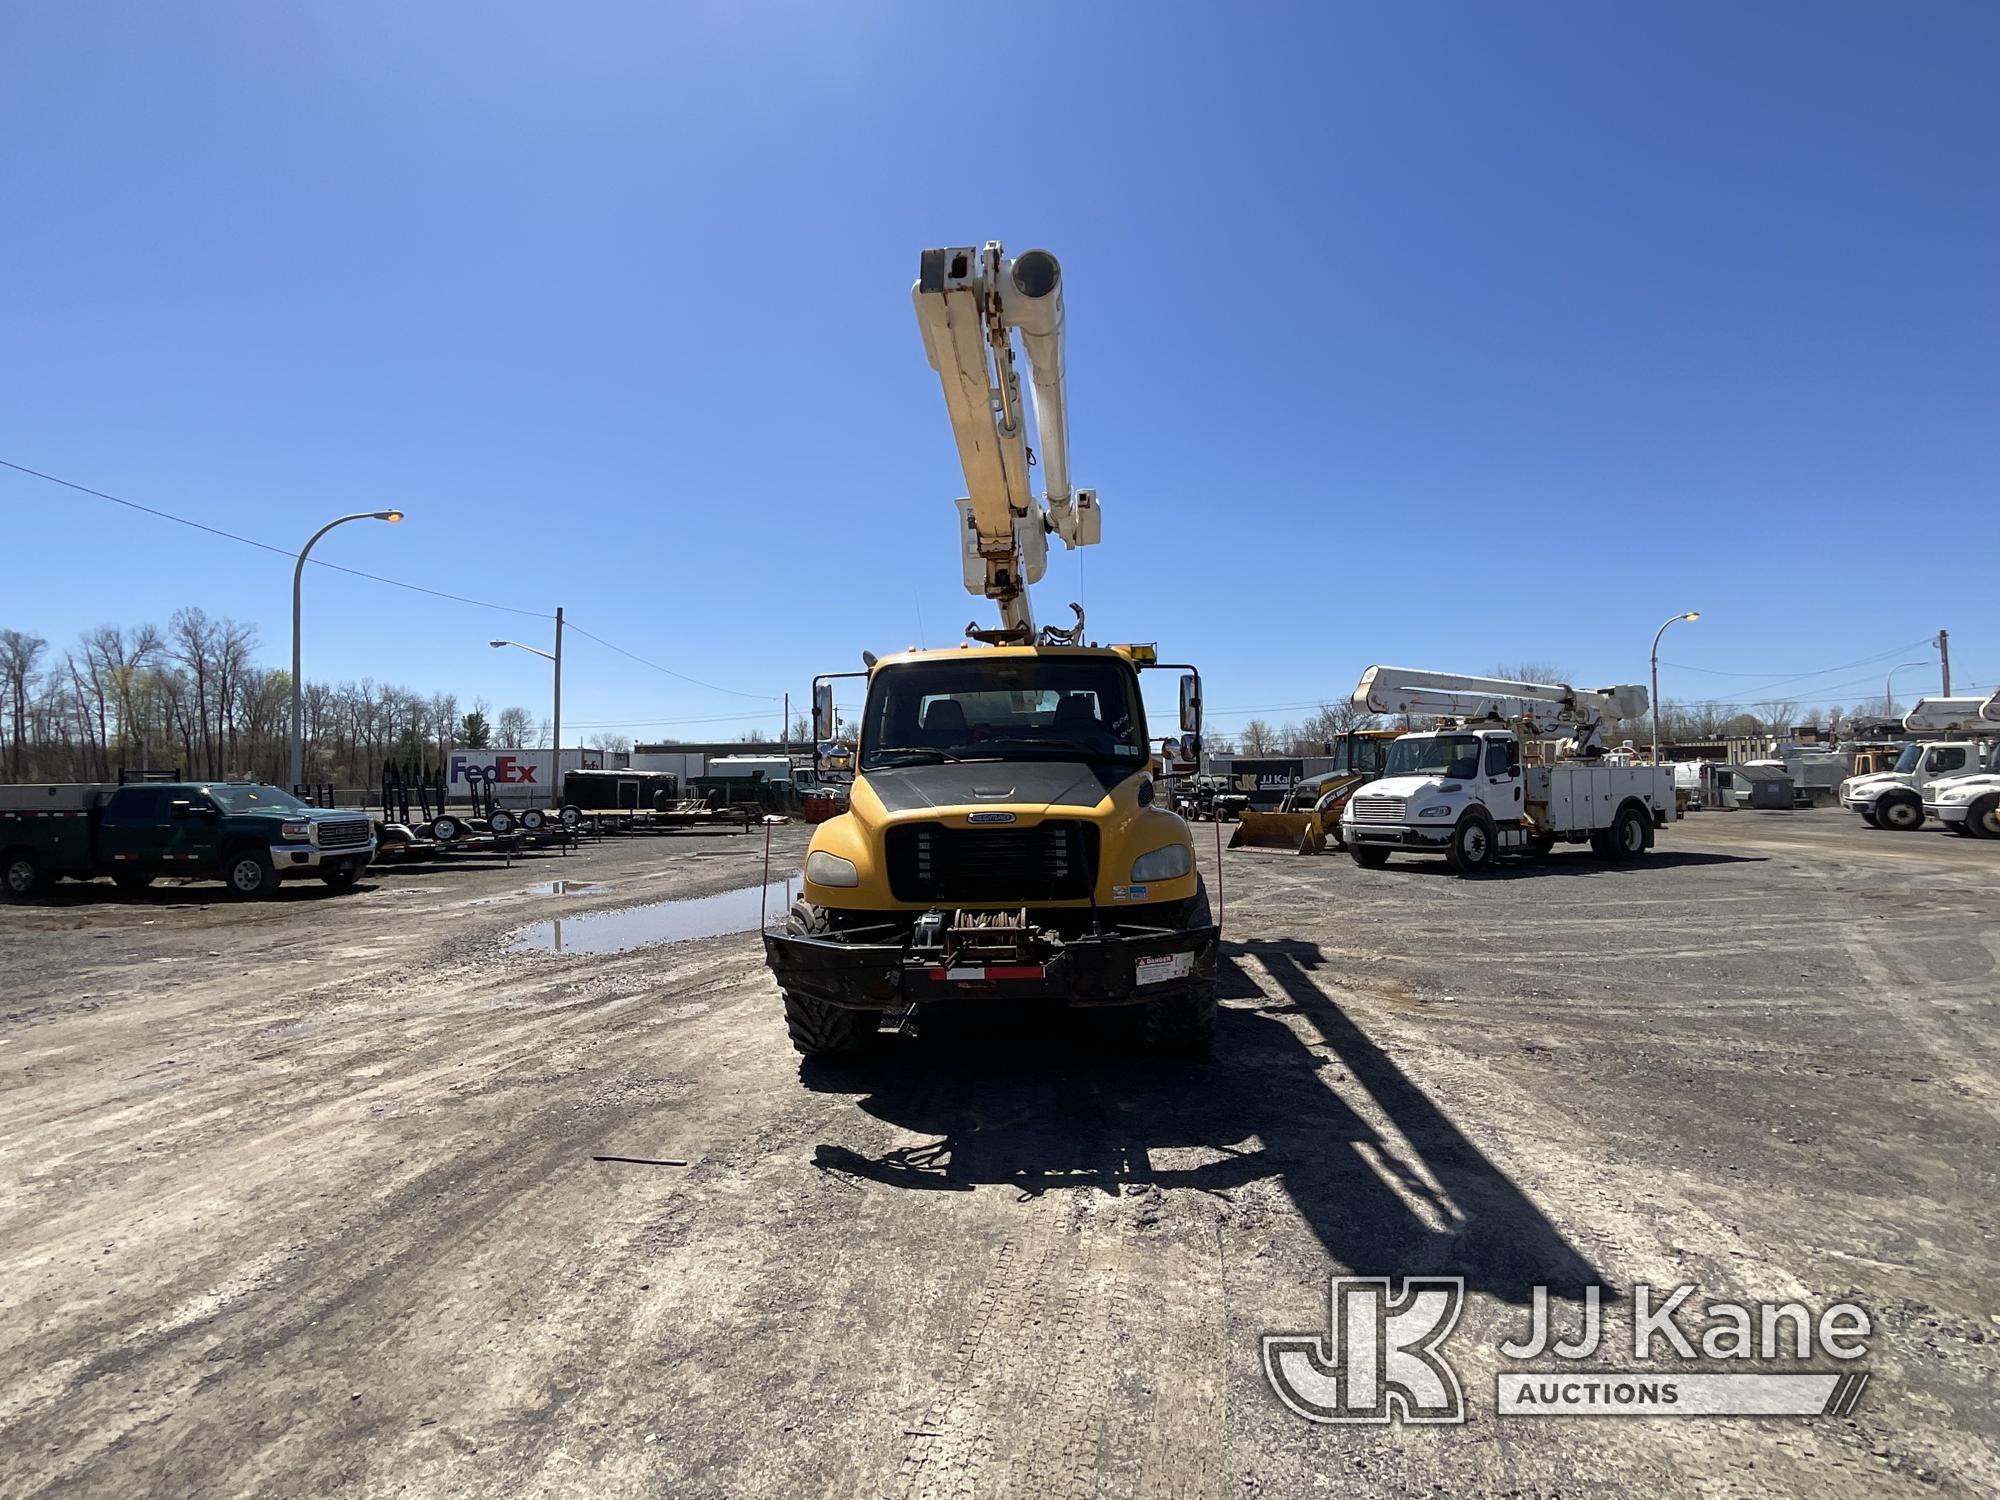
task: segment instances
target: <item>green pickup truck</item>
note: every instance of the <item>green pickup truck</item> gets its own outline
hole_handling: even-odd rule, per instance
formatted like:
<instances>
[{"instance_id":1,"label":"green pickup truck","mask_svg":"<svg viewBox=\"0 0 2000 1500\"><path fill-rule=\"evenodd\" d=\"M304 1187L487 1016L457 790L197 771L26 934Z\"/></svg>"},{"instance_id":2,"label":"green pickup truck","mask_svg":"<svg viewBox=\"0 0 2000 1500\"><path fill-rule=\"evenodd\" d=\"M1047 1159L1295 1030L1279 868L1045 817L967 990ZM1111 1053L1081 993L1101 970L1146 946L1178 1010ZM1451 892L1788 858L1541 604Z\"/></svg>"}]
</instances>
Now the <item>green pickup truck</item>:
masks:
<instances>
[{"instance_id":1,"label":"green pickup truck","mask_svg":"<svg viewBox=\"0 0 2000 1500\"><path fill-rule=\"evenodd\" d=\"M313 808L278 788L259 784L219 782L0 786L0 885L11 900L31 899L59 878L111 877L121 889L137 892L161 876L221 880L233 897L251 899L273 895L286 877L315 876L337 891L353 885L376 851L373 820L360 811Z\"/></svg>"}]
</instances>

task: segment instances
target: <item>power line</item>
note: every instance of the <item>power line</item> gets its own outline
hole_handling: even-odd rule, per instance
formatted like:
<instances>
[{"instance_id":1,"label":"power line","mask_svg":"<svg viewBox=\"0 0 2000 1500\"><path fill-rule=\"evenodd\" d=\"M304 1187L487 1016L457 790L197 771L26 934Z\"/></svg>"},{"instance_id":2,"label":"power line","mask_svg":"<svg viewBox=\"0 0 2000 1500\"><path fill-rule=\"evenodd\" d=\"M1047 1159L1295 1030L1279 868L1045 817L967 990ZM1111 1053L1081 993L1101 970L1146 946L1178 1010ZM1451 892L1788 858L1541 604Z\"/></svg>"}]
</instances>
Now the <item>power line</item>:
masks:
<instances>
[{"instance_id":1,"label":"power line","mask_svg":"<svg viewBox=\"0 0 2000 1500\"><path fill-rule=\"evenodd\" d=\"M288 558L296 558L296 553L279 546L248 537L133 501L1 458L0 466L146 514ZM477 607L540 619L553 619L551 614L480 600L390 578L314 557L307 560L312 564L391 586Z\"/></svg>"},{"instance_id":2,"label":"power line","mask_svg":"<svg viewBox=\"0 0 2000 1500\"><path fill-rule=\"evenodd\" d=\"M566 627L611 650L651 669L678 680L712 691L762 702L780 702L779 695L750 693L706 682L702 680L660 665L603 639L575 624L574 620L565 620Z\"/></svg>"}]
</instances>

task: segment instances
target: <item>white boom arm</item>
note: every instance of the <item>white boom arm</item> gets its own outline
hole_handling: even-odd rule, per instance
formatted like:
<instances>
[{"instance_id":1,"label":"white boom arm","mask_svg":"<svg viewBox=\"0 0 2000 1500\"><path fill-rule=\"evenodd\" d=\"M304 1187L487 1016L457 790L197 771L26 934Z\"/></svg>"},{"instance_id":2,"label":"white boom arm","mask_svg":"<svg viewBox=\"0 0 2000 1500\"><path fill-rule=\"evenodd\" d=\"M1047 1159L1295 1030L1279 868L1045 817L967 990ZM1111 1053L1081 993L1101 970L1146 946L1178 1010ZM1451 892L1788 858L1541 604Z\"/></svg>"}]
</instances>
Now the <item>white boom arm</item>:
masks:
<instances>
[{"instance_id":1,"label":"white boom arm","mask_svg":"<svg viewBox=\"0 0 2000 1500\"><path fill-rule=\"evenodd\" d=\"M1072 548L1099 542L1102 525L1094 490L1071 491L1069 479L1061 274L1055 257L1040 249L1009 259L996 241L983 246L924 250L912 295L929 362L940 377L968 492L958 503L964 581L969 592L996 600L1005 627L995 636L1032 644L1037 636L1027 588L1044 575L1050 530ZM1019 330L1031 370L1038 454L1028 450L1013 341ZM1046 506L1035 497L1027 470L1037 456L1045 476ZM1047 635L1066 639L1076 633L1051 631Z\"/></svg>"},{"instance_id":2,"label":"white boom arm","mask_svg":"<svg viewBox=\"0 0 2000 1500\"><path fill-rule=\"evenodd\" d=\"M1643 686L1623 685L1583 691L1564 684L1539 684L1378 665L1363 673L1352 700L1357 708L1376 714L1449 716L1464 722L1501 723L1534 737L1560 730L1569 741L1571 753L1586 754L1602 749L1602 724L1643 717L1649 706L1649 695Z\"/></svg>"},{"instance_id":3,"label":"white boom arm","mask_svg":"<svg viewBox=\"0 0 2000 1500\"><path fill-rule=\"evenodd\" d=\"M1969 732L2000 733L2000 693L1986 698L1976 696L1920 699L1904 717L1902 726L1909 731Z\"/></svg>"}]
</instances>

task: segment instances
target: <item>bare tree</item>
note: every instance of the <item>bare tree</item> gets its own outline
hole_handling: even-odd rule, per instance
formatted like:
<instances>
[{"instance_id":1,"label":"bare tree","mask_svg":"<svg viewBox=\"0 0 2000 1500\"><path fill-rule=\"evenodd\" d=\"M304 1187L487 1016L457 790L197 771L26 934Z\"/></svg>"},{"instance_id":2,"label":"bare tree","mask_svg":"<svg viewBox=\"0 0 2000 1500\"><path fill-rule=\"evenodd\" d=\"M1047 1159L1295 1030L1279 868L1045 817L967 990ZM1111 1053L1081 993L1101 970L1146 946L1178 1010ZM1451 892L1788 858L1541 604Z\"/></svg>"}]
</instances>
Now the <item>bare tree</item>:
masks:
<instances>
[{"instance_id":1,"label":"bare tree","mask_svg":"<svg viewBox=\"0 0 2000 1500\"><path fill-rule=\"evenodd\" d=\"M528 710L518 706L510 706L501 710L496 721L498 741L502 747L526 747L533 720Z\"/></svg>"},{"instance_id":2,"label":"bare tree","mask_svg":"<svg viewBox=\"0 0 2000 1500\"><path fill-rule=\"evenodd\" d=\"M4 676L4 684L12 722L11 779L18 782L22 779L28 714L29 684L35 673L38 661L47 644L46 640L11 628L0 632L0 676Z\"/></svg>"},{"instance_id":3,"label":"bare tree","mask_svg":"<svg viewBox=\"0 0 2000 1500\"><path fill-rule=\"evenodd\" d=\"M1261 719L1253 718L1244 725L1239 734L1239 740L1243 755L1262 756L1273 753L1277 744L1277 736L1271 725Z\"/></svg>"},{"instance_id":4,"label":"bare tree","mask_svg":"<svg viewBox=\"0 0 2000 1500\"><path fill-rule=\"evenodd\" d=\"M1491 671L1492 676L1510 681L1552 685L1561 685L1573 682L1573 674L1565 667L1544 661L1527 660L1510 664L1496 665Z\"/></svg>"}]
</instances>

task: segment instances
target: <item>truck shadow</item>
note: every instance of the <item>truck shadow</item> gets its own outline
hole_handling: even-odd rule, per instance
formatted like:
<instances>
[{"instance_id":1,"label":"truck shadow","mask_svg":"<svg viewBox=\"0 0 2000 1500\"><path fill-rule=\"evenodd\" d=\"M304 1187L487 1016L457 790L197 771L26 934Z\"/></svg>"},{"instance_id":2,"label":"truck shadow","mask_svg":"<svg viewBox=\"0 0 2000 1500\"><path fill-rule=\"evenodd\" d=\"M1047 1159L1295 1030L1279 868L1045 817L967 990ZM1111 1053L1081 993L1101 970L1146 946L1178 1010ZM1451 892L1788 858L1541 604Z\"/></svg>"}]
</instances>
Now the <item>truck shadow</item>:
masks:
<instances>
[{"instance_id":1,"label":"truck shadow","mask_svg":"<svg viewBox=\"0 0 2000 1500\"><path fill-rule=\"evenodd\" d=\"M140 891L125 892L106 879L86 882L64 881L43 892L33 903L40 908L69 908L102 905L170 907L219 905L251 910L274 903L341 899L378 889L378 881L365 879L346 889L334 890L316 879L286 881L272 897L246 901L235 896L221 882L191 882L184 884L156 884Z\"/></svg>"},{"instance_id":2,"label":"truck shadow","mask_svg":"<svg viewBox=\"0 0 2000 1500\"><path fill-rule=\"evenodd\" d=\"M1135 1055L1130 1038L1075 1039L1070 1031L979 1035L956 1047L897 1037L882 1057L858 1063L801 1065L802 1079L815 1090L855 1094L867 1114L934 1140L873 1155L831 1141L817 1146L816 1165L831 1173L907 1190L967 1192L984 1185L1009 1186L1025 1197L1079 1186L1108 1193L1193 1191L1230 1198L1237 1189L1272 1180L1281 1187L1331 1257L1351 1275L1463 1275L1469 1288L1521 1305L1537 1284L1571 1300L1606 1279L1313 978L1323 959L1313 943L1227 944L1219 973L1226 1001L1212 1059L1179 1065ZM1254 982L1251 966L1269 975L1270 987Z\"/></svg>"},{"instance_id":3,"label":"truck shadow","mask_svg":"<svg viewBox=\"0 0 2000 1500\"><path fill-rule=\"evenodd\" d=\"M1640 858L1623 861L1605 859L1586 851L1558 851L1538 860L1502 860L1473 878L1481 880L1535 879L1554 877L1597 877L1644 874L1666 869L1767 862L1767 856L1657 849ZM1387 869L1434 876L1454 875L1443 855L1397 854Z\"/></svg>"}]
</instances>

